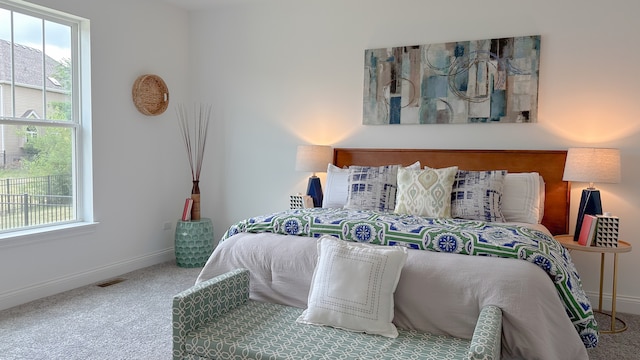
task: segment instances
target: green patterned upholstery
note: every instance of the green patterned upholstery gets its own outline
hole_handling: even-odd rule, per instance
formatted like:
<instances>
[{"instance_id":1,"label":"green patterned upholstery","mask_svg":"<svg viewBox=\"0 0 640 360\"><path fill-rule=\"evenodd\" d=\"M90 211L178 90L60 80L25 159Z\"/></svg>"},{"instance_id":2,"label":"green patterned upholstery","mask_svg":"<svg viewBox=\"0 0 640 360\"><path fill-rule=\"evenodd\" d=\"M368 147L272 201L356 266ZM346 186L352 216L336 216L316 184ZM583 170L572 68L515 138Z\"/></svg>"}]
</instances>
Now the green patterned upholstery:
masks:
<instances>
[{"instance_id":1,"label":"green patterned upholstery","mask_svg":"<svg viewBox=\"0 0 640 360\"><path fill-rule=\"evenodd\" d=\"M185 349L187 335L210 322L214 319L247 302L249 297L249 272L245 269L237 269L198 284L174 297L172 314L173 320L173 359L188 359Z\"/></svg>"},{"instance_id":2,"label":"green patterned upholstery","mask_svg":"<svg viewBox=\"0 0 640 360\"><path fill-rule=\"evenodd\" d=\"M472 360L500 360L502 327L502 313L501 309L495 306L484 306L481 311L472 337L467 359Z\"/></svg>"},{"instance_id":3,"label":"green patterned upholstery","mask_svg":"<svg viewBox=\"0 0 640 360\"><path fill-rule=\"evenodd\" d=\"M248 300L248 271L243 269L233 271L202 283L174 297L173 323L174 359L292 359L468 359L487 359L498 360L500 356L501 322L501 310L493 305L482 309L473 339L469 340L405 330L399 330L399 336L395 339L320 326L298 324L295 320L304 310L281 305Z\"/></svg>"}]
</instances>

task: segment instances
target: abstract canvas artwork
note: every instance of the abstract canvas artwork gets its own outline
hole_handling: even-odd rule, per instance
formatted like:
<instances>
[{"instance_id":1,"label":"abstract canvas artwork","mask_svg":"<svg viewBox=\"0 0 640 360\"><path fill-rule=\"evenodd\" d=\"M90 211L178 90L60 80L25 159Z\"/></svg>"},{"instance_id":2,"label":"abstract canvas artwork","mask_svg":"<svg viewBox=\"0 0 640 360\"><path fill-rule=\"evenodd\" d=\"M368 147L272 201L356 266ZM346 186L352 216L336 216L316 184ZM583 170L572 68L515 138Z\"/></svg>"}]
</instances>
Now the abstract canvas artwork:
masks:
<instances>
[{"instance_id":1,"label":"abstract canvas artwork","mask_svg":"<svg viewBox=\"0 0 640 360\"><path fill-rule=\"evenodd\" d=\"M540 36L516 37L397 47L365 50L363 112L363 125L398 124L513 123L531 123L537 121L538 86L540 51Z\"/></svg>"}]
</instances>

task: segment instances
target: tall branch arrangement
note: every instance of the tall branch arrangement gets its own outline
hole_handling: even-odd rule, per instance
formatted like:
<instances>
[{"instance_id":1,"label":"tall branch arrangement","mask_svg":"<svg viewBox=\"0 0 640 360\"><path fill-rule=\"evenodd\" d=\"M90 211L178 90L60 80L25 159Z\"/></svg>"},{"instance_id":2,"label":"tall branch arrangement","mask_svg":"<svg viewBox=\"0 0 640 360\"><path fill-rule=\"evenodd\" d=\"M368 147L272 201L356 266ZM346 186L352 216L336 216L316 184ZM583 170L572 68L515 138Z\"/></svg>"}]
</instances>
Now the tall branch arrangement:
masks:
<instances>
[{"instance_id":1,"label":"tall branch arrangement","mask_svg":"<svg viewBox=\"0 0 640 360\"><path fill-rule=\"evenodd\" d=\"M193 181L199 181L203 160L212 106L200 104L194 106L194 120L192 125L190 120L188 112L184 104L178 104L176 109L179 125L187 153Z\"/></svg>"}]
</instances>

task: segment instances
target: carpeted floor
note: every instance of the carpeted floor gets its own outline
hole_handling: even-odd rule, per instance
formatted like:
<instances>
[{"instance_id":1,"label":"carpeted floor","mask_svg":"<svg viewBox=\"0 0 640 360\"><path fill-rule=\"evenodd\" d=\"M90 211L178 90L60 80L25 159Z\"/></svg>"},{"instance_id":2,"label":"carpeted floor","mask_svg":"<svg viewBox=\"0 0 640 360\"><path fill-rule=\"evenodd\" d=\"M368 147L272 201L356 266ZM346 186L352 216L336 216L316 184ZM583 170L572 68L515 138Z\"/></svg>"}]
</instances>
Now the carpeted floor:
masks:
<instances>
[{"instance_id":1,"label":"carpeted floor","mask_svg":"<svg viewBox=\"0 0 640 360\"><path fill-rule=\"evenodd\" d=\"M106 287L90 285L9 309L0 312L0 360L24 359L35 360L70 360L81 359L140 360L171 359L171 302L172 296L192 286L200 270L180 268L170 261L120 276L125 281Z\"/></svg>"},{"instance_id":2,"label":"carpeted floor","mask_svg":"<svg viewBox=\"0 0 640 360\"><path fill-rule=\"evenodd\" d=\"M599 343L598 347L588 350L590 360L631 360L640 359L640 315L634 315L622 313L617 313L616 316L625 321L628 326L626 331L614 334L600 334ZM596 313L596 318L601 329L610 329L610 317ZM622 325L619 321L616 325L619 329Z\"/></svg>"},{"instance_id":3,"label":"carpeted floor","mask_svg":"<svg viewBox=\"0 0 640 360\"><path fill-rule=\"evenodd\" d=\"M91 285L39 300L0 312L0 360L59 360L92 359L129 360L156 360L171 359L171 297L192 285L200 269L183 269L170 262L143 269L120 276L124 281L105 287ZM590 359L640 359L640 315L618 314L629 326L629 330L619 334L601 335L600 346L589 351ZM598 314L597 318L602 327L609 327L608 318Z\"/></svg>"}]
</instances>

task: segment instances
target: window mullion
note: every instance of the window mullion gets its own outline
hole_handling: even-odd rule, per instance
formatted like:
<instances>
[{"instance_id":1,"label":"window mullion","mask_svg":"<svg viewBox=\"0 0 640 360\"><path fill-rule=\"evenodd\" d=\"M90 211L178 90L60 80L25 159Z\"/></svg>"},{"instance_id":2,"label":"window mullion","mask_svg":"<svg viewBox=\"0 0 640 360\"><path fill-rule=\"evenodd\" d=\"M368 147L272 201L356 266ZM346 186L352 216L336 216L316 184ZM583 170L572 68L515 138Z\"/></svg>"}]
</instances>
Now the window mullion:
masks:
<instances>
[{"instance_id":1,"label":"window mullion","mask_svg":"<svg viewBox=\"0 0 640 360\"><path fill-rule=\"evenodd\" d=\"M46 46L46 41L45 20L41 18L41 29L42 45L41 43L42 49L42 60L41 64L42 68L42 94L43 118L48 120L47 107L47 88L46 83L47 85L46 58L45 50Z\"/></svg>"},{"instance_id":2,"label":"window mullion","mask_svg":"<svg viewBox=\"0 0 640 360\"><path fill-rule=\"evenodd\" d=\"M15 50L14 37L14 11L10 11L10 23L11 21L10 30L10 47L11 69L11 84L10 88L11 104L11 116L16 117L16 104L15 81L15 53L14 48Z\"/></svg>"},{"instance_id":3,"label":"window mullion","mask_svg":"<svg viewBox=\"0 0 640 360\"><path fill-rule=\"evenodd\" d=\"M72 30L71 53L72 54L71 59L72 68L71 75L71 90L72 112L72 121L80 124L82 120L81 107L82 103L81 96L82 98L81 85L81 79L82 67L80 47L81 39L81 30L79 25L76 23L71 26Z\"/></svg>"}]
</instances>

